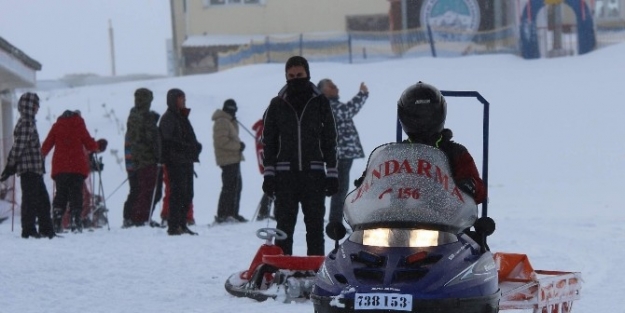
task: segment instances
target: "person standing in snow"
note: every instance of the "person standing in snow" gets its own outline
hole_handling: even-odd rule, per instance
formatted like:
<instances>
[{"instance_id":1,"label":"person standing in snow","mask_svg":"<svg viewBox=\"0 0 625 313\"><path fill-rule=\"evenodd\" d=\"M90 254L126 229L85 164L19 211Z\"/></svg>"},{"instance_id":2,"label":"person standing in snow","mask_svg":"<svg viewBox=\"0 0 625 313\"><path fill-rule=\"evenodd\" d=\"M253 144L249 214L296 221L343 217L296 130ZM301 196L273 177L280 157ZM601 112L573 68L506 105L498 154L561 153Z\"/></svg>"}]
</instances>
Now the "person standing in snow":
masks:
<instances>
[{"instance_id":1,"label":"person standing in snow","mask_svg":"<svg viewBox=\"0 0 625 313\"><path fill-rule=\"evenodd\" d=\"M354 159L364 158L364 152L354 123L353 118L360 110L364 106L369 94L368 89L364 82L360 84L359 92L349 101L345 103L339 101L339 90L332 80L326 78L319 81L317 85L319 89L328 99L334 115L338 134L337 139L338 174L339 184L338 192L331 197L330 211L329 216L329 222L339 222L343 220L343 203L348 191L350 184L350 172Z\"/></svg>"},{"instance_id":2,"label":"person standing in snow","mask_svg":"<svg viewBox=\"0 0 625 313\"><path fill-rule=\"evenodd\" d=\"M78 111L66 110L53 125L42 145L41 152L45 159L54 147L51 176L55 182L56 190L53 201L53 224L57 233L62 231L62 219L69 203L70 213L70 226L72 232L82 232L83 190L84 182L90 172L90 166L87 154L101 151L99 144L104 148L105 144L104 140L97 142L92 138L87 129L84 121Z\"/></svg>"},{"instance_id":3,"label":"person standing in snow","mask_svg":"<svg viewBox=\"0 0 625 313\"><path fill-rule=\"evenodd\" d=\"M194 163L199 161L202 145L198 142L192 126L188 118L191 110L186 107L186 100L185 93L176 87L167 92L167 110L160 119L159 127L162 138L162 160L167 168L171 191L169 202L168 235L174 235L189 234L198 235L189 229L185 219L194 196Z\"/></svg>"},{"instance_id":4,"label":"person standing in snow","mask_svg":"<svg viewBox=\"0 0 625 313\"><path fill-rule=\"evenodd\" d=\"M22 238L34 238L47 237L51 239L56 236L53 228L50 211L51 207L48 190L42 178L45 171L44 161L41 151L41 146L35 118L40 106L39 96L35 93L27 92L22 94L18 102L18 109L20 116L14 129L14 141L6 162L5 168L0 176L0 181L5 181L11 176L17 174L20 178L22 197L21 216Z\"/></svg>"},{"instance_id":5,"label":"person standing in snow","mask_svg":"<svg viewBox=\"0 0 625 313\"><path fill-rule=\"evenodd\" d=\"M126 144L126 162L130 185L130 191L124 213L124 226L142 226L151 222L151 213L156 203L160 199L162 191L162 172L160 168L160 151L161 147L159 130L157 125L160 115L150 109L153 98L153 92L146 88L139 88L134 93L135 102L134 106L130 111L127 121Z\"/></svg>"},{"instance_id":6,"label":"person standing in snow","mask_svg":"<svg viewBox=\"0 0 625 313\"><path fill-rule=\"evenodd\" d=\"M213 129L213 143L216 162L222 171L222 187L219 199L217 213L215 220L216 223L232 222L248 222L245 218L239 214L240 197L242 189L242 180L241 175L240 162L244 160L243 152L245 145L241 140L239 136L239 126L236 119L237 105L233 99L227 99L224 103L222 109L217 109L211 117L214 122Z\"/></svg>"},{"instance_id":7,"label":"person standing in snow","mask_svg":"<svg viewBox=\"0 0 625 313\"><path fill-rule=\"evenodd\" d=\"M321 94L314 84L310 82L310 72L307 60L300 56L293 56L286 61L285 74L287 83L271 101L265 113L263 134L264 154L264 172L263 191L272 198L275 194L275 207L274 211L277 223L277 228L283 230L287 235L287 239L274 241L286 255L293 255L293 236L300 203L302 207L306 229L307 255L325 255L323 227L325 212L325 196L330 196L338 192L338 178L336 153L337 137L334 117L328 99Z\"/></svg>"}]
</instances>

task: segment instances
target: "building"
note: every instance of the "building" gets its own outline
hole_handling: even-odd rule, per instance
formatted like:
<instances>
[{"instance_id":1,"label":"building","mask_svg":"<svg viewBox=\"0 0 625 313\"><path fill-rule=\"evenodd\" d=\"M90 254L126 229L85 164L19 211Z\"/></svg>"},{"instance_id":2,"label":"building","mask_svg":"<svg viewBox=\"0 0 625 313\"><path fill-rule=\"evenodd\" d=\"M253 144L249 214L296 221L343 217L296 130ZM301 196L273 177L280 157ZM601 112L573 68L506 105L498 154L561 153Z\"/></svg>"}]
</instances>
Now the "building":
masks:
<instances>
[{"instance_id":1,"label":"building","mask_svg":"<svg viewBox=\"0 0 625 313\"><path fill-rule=\"evenodd\" d=\"M4 169L6 159L13 142L13 109L17 102L15 90L19 88L31 88L36 86L36 71L40 71L42 67L40 63L31 58L19 49L0 37L0 136L0 169Z\"/></svg>"},{"instance_id":2,"label":"building","mask_svg":"<svg viewBox=\"0 0 625 313\"><path fill-rule=\"evenodd\" d=\"M324 32L345 32L349 30L362 30L375 27L388 28L388 15L389 5L388 0L222 0L170 0L172 18L173 46L173 57L178 63L175 67L177 75L183 75L217 70L216 53L234 50L252 40L261 40L265 36L275 34L294 34Z\"/></svg>"},{"instance_id":3,"label":"building","mask_svg":"<svg viewBox=\"0 0 625 313\"><path fill-rule=\"evenodd\" d=\"M525 58L552 57L587 53L599 46L623 40L613 34L613 30L625 30L625 0L355 0L171 0L173 41L168 50L171 56L170 67L174 75L185 75L212 72L248 64L283 62L289 55L300 54L314 61L362 62L400 57L431 56L447 57L489 53L509 53L518 54Z\"/></svg>"}]
</instances>

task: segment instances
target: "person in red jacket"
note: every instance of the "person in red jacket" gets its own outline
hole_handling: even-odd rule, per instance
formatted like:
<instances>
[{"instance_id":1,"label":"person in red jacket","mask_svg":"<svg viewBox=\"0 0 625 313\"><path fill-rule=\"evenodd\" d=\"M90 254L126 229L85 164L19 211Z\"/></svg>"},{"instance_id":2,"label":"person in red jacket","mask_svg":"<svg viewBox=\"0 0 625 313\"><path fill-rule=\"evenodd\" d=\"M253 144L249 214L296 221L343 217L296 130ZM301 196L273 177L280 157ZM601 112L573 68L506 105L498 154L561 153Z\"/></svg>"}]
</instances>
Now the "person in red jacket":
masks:
<instances>
[{"instance_id":1,"label":"person in red jacket","mask_svg":"<svg viewBox=\"0 0 625 313\"><path fill-rule=\"evenodd\" d=\"M89 161L85 152L96 152L100 151L98 144L90 135L83 120L78 111L72 111L66 110L55 122L42 145L41 151L44 159L54 147L52 159L52 170L51 175L56 185L56 191L53 201L53 222L56 232L61 231L62 217L69 203L71 218L71 232L82 232L81 212L83 208L83 186L85 178L89 175L90 171Z\"/></svg>"},{"instance_id":2,"label":"person in red jacket","mask_svg":"<svg viewBox=\"0 0 625 313\"><path fill-rule=\"evenodd\" d=\"M255 132L256 146L255 144L257 158L260 174L263 175L264 173L263 159L264 151L264 147L262 143L263 123L263 119L259 119L252 127ZM263 193L261 200L259 204L258 214L256 218L257 221L261 221L267 219L276 219L270 213L271 208L273 204L273 201L267 194Z\"/></svg>"}]
</instances>

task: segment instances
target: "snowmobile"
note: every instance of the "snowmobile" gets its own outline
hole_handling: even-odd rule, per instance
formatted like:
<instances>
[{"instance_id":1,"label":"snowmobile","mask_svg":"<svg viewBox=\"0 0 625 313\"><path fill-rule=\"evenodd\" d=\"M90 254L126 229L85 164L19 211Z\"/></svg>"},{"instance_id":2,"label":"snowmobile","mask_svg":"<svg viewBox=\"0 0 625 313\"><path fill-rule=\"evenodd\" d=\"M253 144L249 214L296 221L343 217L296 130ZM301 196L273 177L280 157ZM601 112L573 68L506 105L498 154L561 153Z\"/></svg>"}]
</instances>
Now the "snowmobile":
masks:
<instances>
[{"instance_id":1,"label":"snowmobile","mask_svg":"<svg viewBox=\"0 0 625 313\"><path fill-rule=\"evenodd\" d=\"M532 309L534 313L570 313L573 300L580 299L581 274L573 272L534 271L525 255L512 253L491 253L485 239L495 231L495 223L487 215L487 203L482 203L482 216L478 218L478 208L471 196L459 189L454 183L446 155L439 149L424 144L401 144L402 129L398 122L397 142L379 146L371 153L361 185L347 195L344 205L344 218L353 231L343 242L338 242L346 233L330 235L336 242L336 248L330 252L318 271L310 296L316 313L361 312L407 312L494 313L502 309ZM477 97L484 105L484 132L483 181L488 184L488 102L476 92L464 92L442 91L443 96Z\"/></svg>"},{"instance_id":2,"label":"snowmobile","mask_svg":"<svg viewBox=\"0 0 625 313\"><path fill-rule=\"evenodd\" d=\"M477 206L470 195L466 194L455 186L445 154L441 150L427 145L398 143L380 146L373 151L369 159L365 177L361 186L347 195L344 207L345 219L354 231L339 247L331 252L320 269L311 296L317 313L333 312L376 311L439 312L488 313L497 312L500 295L497 278L497 267L493 255L462 230L470 228L476 222L478 213Z\"/></svg>"},{"instance_id":3,"label":"snowmobile","mask_svg":"<svg viewBox=\"0 0 625 313\"><path fill-rule=\"evenodd\" d=\"M225 289L231 294L238 297L247 297L259 301L264 301L270 298L275 299L281 298L286 303L307 301L310 295L314 278L321 264L325 260L325 256L296 256L284 255L281 248L273 244L274 238L280 240L286 239L286 234L281 230L273 228L262 228L256 231L256 236L266 241L259 247L248 269L233 274L225 281Z\"/></svg>"}]
</instances>

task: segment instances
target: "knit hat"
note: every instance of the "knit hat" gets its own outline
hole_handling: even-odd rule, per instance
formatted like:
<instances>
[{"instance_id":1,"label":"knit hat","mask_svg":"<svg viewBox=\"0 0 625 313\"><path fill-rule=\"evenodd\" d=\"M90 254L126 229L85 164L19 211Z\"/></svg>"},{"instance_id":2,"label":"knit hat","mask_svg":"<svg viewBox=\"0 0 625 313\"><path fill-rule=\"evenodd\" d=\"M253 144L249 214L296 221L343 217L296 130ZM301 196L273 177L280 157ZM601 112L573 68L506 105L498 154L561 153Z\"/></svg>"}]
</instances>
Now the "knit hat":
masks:
<instances>
[{"instance_id":1,"label":"knit hat","mask_svg":"<svg viewBox=\"0 0 625 313\"><path fill-rule=\"evenodd\" d=\"M301 56L291 56L287 61L285 65L285 71L286 71L292 67L296 66L300 66L304 67L308 77L310 78L310 74L308 61L303 57Z\"/></svg>"},{"instance_id":2,"label":"knit hat","mask_svg":"<svg viewBox=\"0 0 625 313\"><path fill-rule=\"evenodd\" d=\"M236 102L232 99L228 99L224 102L222 110L227 113L232 114L237 112L237 106Z\"/></svg>"},{"instance_id":3,"label":"knit hat","mask_svg":"<svg viewBox=\"0 0 625 313\"><path fill-rule=\"evenodd\" d=\"M145 102L149 103L153 100L153 96L152 91L146 88L137 88L134 94L135 99L135 103L145 103Z\"/></svg>"},{"instance_id":4,"label":"knit hat","mask_svg":"<svg viewBox=\"0 0 625 313\"><path fill-rule=\"evenodd\" d=\"M181 96L184 96L185 94L183 91L177 88L172 88L174 89L170 89L167 94L167 103L168 107L175 107L177 103L177 99Z\"/></svg>"}]
</instances>

